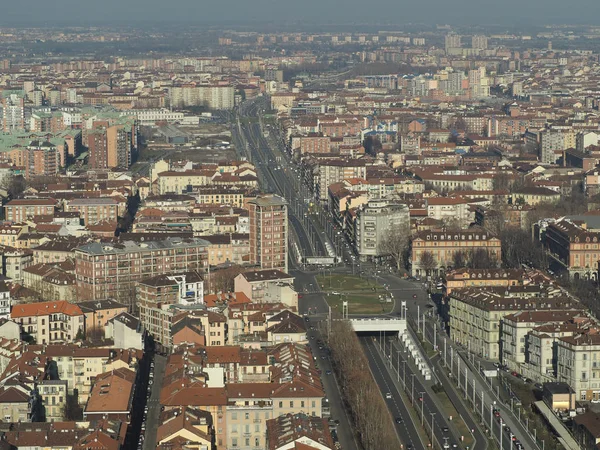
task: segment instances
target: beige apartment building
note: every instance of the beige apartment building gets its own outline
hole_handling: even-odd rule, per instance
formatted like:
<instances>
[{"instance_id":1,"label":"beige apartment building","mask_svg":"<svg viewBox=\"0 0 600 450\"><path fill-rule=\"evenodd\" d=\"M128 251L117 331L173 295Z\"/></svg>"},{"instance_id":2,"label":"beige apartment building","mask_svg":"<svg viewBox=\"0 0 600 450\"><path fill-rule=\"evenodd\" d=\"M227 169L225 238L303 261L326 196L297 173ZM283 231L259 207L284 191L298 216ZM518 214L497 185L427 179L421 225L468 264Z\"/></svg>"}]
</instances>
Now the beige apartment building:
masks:
<instances>
[{"instance_id":1,"label":"beige apartment building","mask_svg":"<svg viewBox=\"0 0 600 450\"><path fill-rule=\"evenodd\" d=\"M215 170L188 170L184 171L167 171L159 173L157 181L159 195L174 194L182 194L188 192L190 186L206 186L212 184L212 179L215 173Z\"/></svg>"},{"instance_id":2,"label":"beige apartment building","mask_svg":"<svg viewBox=\"0 0 600 450\"><path fill-rule=\"evenodd\" d=\"M567 382L575 391L576 399L582 401L593 401L600 400L600 335L596 329L592 332L559 338L557 348L557 381Z\"/></svg>"},{"instance_id":3,"label":"beige apartment building","mask_svg":"<svg viewBox=\"0 0 600 450\"><path fill-rule=\"evenodd\" d=\"M516 313L505 316L502 321L501 334L501 343L502 350L501 361L511 369L520 371L521 366L528 361L528 351L531 331L538 326L544 325L559 324L577 318L585 320L585 311L582 307L572 309L547 311L545 310L536 310L520 311Z\"/></svg>"},{"instance_id":4,"label":"beige apartment building","mask_svg":"<svg viewBox=\"0 0 600 450\"><path fill-rule=\"evenodd\" d=\"M525 376L541 383L556 380L557 370L557 343L560 338L571 336L586 331L579 323L570 322L568 323L542 325L533 329L528 335L527 362L523 364L521 373Z\"/></svg>"},{"instance_id":5,"label":"beige apartment building","mask_svg":"<svg viewBox=\"0 0 600 450\"><path fill-rule=\"evenodd\" d=\"M246 450L253 450L257 448L266 448L266 421L283 415L302 413L312 416L321 417L322 400L324 393L321 388L303 383L293 381L289 383L236 383L227 385L228 403L226 408L227 420L227 448Z\"/></svg>"},{"instance_id":6,"label":"beige apartment building","mask_svg":"<svg viewBox=\"0 0 600 450\"><path fill-rule=\"evenodd\" d=\"M450 297L450 335L452 340L465 346L475 353L489 359L498 360L502 357L500 352L501 322L506 316L522 311L541 309L548 310L570 308L575 304L573 300L559 296L561 290L548 286L529 285L504 288L481 288L459 289L453 291Z\"/></svg>"},{"instance_id":7,"label":"beige apartment building","mask_svg":"<svg viewBox=\"0 0 600 450\"><path fill-rule=\"evenodd\" d=\"M30 418L30 409L29 405L30 395L30 389L27 385L19 384L13 385L7 384L0 387L0 416L4 422L28 422Z\"/></svg>"},{"instance_id":8,"label":"beige apartment building","mask_svg":"<svg viewBox=\"0 0 600 450\"><path fill-rule=\"evenodd\" d=\"M118 202L110 197L106 197L104 198L85 198L73 199L65 203L65 212L77 212L85 225L92 225L103 221L107 221L112 223L116 223L118 218Z\"/></svg>"},{"instance_id":9,"label":"beige apartment building","mask_svg":"<svg viewBox=\"0 0 600 450\"><path fill-rule=\"evenodd\" d=\"M53 301L49 302L44 302L15 305L11 311L11 319L19 324L23 334L31 336L37 344L43 344L73 342L79 332L84 330L84 314L78 306L65 301Z\"/></svg>"},{"instance_id":10,"label":"beige apartment building","mask_svg":"<svg viewBox=\"0 0 600 450\"><path fill-rule=\"evenodd\" d=\"M53 199L49 198L46 199L38 198L32 199L14 199L10 201L4 206L5 218L8 221L16 223L23 222L30 218L37 216L54 216L55 207L57 202Z\"/></svg>"}]
</instances>

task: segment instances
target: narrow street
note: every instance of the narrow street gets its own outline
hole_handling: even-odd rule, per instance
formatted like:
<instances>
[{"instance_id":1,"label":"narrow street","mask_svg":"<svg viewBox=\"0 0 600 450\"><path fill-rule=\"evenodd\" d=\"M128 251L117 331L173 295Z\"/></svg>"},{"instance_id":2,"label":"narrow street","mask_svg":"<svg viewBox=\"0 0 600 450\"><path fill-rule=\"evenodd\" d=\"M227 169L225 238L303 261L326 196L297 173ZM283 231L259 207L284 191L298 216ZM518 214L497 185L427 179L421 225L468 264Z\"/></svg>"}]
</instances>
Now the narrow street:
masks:
<instances>
[{"instance_id":1,"label":"narrow street","mask_svg":"<svg viewBox=\"0 0 600 450\"><path fill-rule=\"evenodd\" d=\"M147 402L148 410L145 422L142 426L145 426L144 434L145 432L144 449L147 450L155 450L157 443L158 420L161 412L160 397L160 393L165 371L167 358L157 354L154 359L154 372L153 383L150 390L151 394Z\"/></svg>"}]
</instances>

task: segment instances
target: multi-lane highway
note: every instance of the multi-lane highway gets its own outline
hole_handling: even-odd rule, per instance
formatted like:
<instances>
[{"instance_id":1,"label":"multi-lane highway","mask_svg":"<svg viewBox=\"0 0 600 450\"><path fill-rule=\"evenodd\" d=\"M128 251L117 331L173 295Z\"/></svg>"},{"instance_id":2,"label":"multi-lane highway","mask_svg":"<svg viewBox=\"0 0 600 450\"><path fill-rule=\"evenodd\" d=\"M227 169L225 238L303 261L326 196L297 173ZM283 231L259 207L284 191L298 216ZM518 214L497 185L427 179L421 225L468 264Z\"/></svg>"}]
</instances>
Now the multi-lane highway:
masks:
<instances>
[{"instance_id":1,"label":"multi-lane highway","mask_svg":"<svg viewBox=\"0 0 600 450\"><path fill-rule=\"evenodd\" d=\"M365 336L360 339L369 363L370 369L374 378L378 385L383 388L382 394L394 419L397 433L403 443L409 448L419 449L423 449L427 446L422 440L418 429L421 425L413 421L413 417L409 411L410 405L405 402L405 397L400 392L399 379L393 377L388 367L388 362L383 358L379 348L379 344L371 337Z\"/></svg>"},{"instance_id":2,"label":"multi-lane highway","mask_svg":"<svg viewBox=\"0 0 600 450\"><path fill-rule=\"evenodd\" d=\"M324 237L318 232L309 216L309 201L303 194L302 184L296 174L296 168L291 165L281 150L277 148L273 149L270 142L265 138L265 130L262 125L262 111L265 107L264 99L258 99L253 101L242 104L239 109L235 124L232 127L232 135L237 148L256 166L262 189L267 192L275 193L285 198L289 204L289 222L297 239L296 242L300 249L303 256L323 256L327 255Z\"/></svg>"}]
</instances>

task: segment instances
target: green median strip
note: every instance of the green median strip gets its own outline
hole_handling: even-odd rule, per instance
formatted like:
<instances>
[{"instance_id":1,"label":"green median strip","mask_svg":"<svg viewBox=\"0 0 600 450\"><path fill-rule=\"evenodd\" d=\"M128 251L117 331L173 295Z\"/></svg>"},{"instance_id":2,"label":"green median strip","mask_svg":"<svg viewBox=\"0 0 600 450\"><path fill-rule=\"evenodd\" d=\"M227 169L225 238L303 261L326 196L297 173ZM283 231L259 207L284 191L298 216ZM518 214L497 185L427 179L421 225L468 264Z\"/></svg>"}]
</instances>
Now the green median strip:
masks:
<instances>
[{"instance_id":1,"label":"green median strip","mask_svg":"<svg viewBox=\"0 0 600 450\"><path fill-rule=\"evenodd\" d=\"M458 430L460 435L464 437L463 444L471 449L474 441L471 432L458 412L448 396L445 391L441 392L436 392L436 395L440 401L442 407L445 414L448 419L452 417L451 421Z\"/></svg>"}]
</instances>

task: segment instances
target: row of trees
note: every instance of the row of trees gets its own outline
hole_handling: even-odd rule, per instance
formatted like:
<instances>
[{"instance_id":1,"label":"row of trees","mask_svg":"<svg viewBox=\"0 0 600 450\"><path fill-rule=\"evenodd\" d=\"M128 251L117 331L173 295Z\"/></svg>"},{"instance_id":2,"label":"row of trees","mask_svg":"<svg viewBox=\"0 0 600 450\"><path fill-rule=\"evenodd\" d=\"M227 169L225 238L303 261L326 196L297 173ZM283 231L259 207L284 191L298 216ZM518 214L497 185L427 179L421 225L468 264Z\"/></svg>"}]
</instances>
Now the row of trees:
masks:
<instances>
[{"instance_id":1,"label":"row of trees","mask_svg":"<svg viewBox=\"0 0 600 450\"><path fill-rule=\"evenodd\" d=\"M452 260L451 267L456 268L485 269L493 269L498 268L498 262L489 252L484 249L476 249L469 251L457 251L452 256ZM433 253L429 251L425 251L420 254L419 265L424 271L428 272L437 268L438 264Z\"/></svg>"},{"instance_id":2,"label":"row of trees","mask_svg":"<svg viewBox=\"0 0 600 450\"><path fill-rule=\"evenodd\" d=\"M389 411L373 378L368 368L369 364L357 336L349 322L345 321L333 321L329 341L332 361L341 389L342 395L362 445L365 450L400 448L397 436L394 430Z\"/></svg>"}]
</instances>

